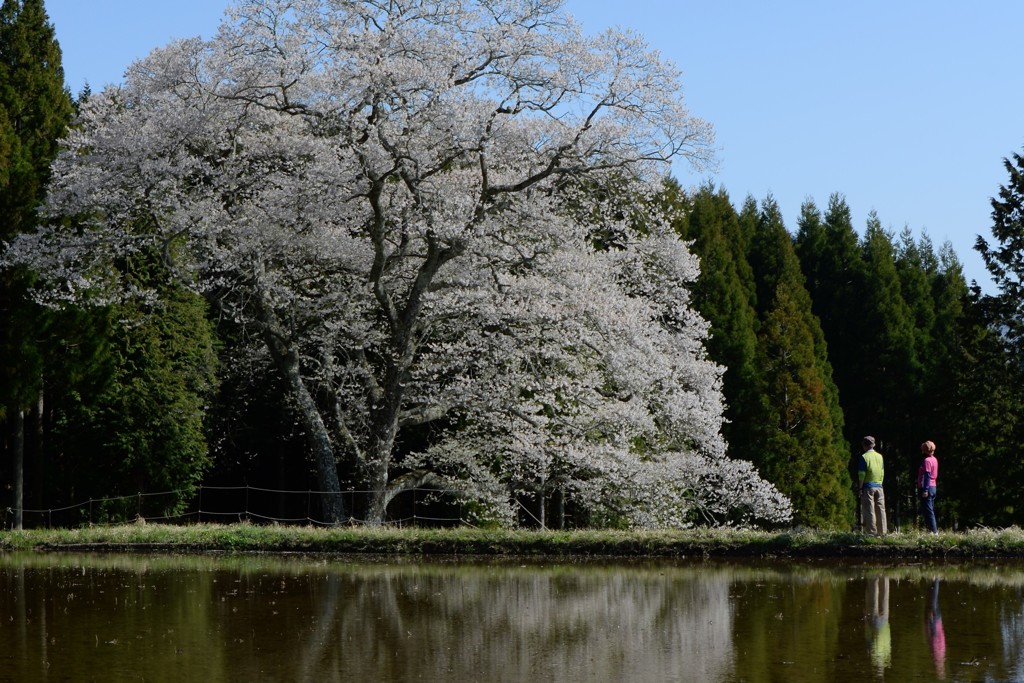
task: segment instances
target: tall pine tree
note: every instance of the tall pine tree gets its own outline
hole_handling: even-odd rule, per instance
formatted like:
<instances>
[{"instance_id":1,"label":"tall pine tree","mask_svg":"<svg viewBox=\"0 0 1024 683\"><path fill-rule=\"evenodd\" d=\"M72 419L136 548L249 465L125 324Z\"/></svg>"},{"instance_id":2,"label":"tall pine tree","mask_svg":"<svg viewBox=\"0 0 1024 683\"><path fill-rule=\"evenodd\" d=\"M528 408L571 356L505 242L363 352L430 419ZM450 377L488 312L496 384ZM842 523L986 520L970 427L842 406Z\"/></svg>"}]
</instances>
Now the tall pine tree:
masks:
<instances>
[{"instance_id":1,"label":"tall pine tree","mask_svg":"<svg viewBox=\"0 0 1024 683\"><path fill-rule=\"evenodd\" d=\"M749 259L755 275L759 324L757 353L766 391L762 398L771 419L763 425L760 458L754 460L764 477L773 483L793 501L797 522L817 527L848 528L853 518L853 499L847 466L848 448L842 436L843 421L823 333L815 315L791 237L786 230L777 204L770 197L762 203L762 210L749 250Z\"/></svg>"},{"instance_id":2,"label":"tall pine tree","mask_svg":"<svg viewBox=\"0 0 1024 683\"><path fill-rule=\"evenodd\" d=\"M991 303L999 305L998 313L1008 337L1022 358L1024 358L1024 155L1015 152L1009 159L1004 159L1004 166L1009 176L1007 183L1001 186L997 197L991 199L992 235L997 245L993 246L980 235L977 239L975 248L982 256L989 272L999 291L998 297Z\"/></svg>"},{"instance_id":3,"label":"tall pine tree","mask_svg":"<svg viewBox=\"0 0 1024 683\"><path fill-rule=\"evenodd\" d=\"M925 234L920 241L915 240L909 228L905 226L894 246L894 258L901 291L910 312L915 355L922 365L937 352L936 342L933 336L936 321L935 302L933 296L931 279L934 277L936 265L930 242ZM923 373L914 379L918 380L911 389L916 397L923 397L925 392Z\"/></svg>"},{"instance_id":4,"label":"tall pine tree","mask_svg":"<svg viewBox=\"0 0 1024 683\"><path fill-rule=\"evenodd\" d=\"M967 527L978 525L1001 527L1024 524L1024 512L1020 492L1024 487L1024 461L1019 457L1021 441L1024 437L1024 372L1001 323L1003 312L994 297L984 295L976 285L972 291L958 329L963 352L957 362L949 368L953 409L948 414L951 433L949 447L943 450L940 443L940 486L947 482L942 491L950 500L938 507L941 525L943 513L947 516L945 524Z\"/></svg>"},{"instance_id":5,"label":"tall pine tree","mask_svg":"<svg viewBox=\"0 0 1024 683\"><path fill-rule=\"evenodd\" d=\"M891 235L883 229L876 213L870 212L862 245L865 265L865 287L862 293L864 306L857 335L859 353L858 372L847 414L875 435L886 460L886 486L888 503L900 517L905 499L911 511L916 510L914 484L919 456L918 446L925 439L919 435L915 412L915 387L921 387L922 371L915 349L914 316L904 297L895 261L895 249Z\"/></svg>"},{"instance_id":6,"label":"tall pine tree","mask_svg":"<svg viewBox=\"0 0 1024 683\"><path fill-rule=\"evenodd\" d=\"M672 213L680 218L676 226L681 237L692 241L691 251L701 259L701 274L693 288L693 305L711 325L707 346L709 357L726 368L723 384L728 422L723 428L731 456L747 460L754 458L760 448L758 427L765 419L761 399L762 390L760 372L756 362L756 314L753 307L753 275L745 254L745 243L738 216L725 191L706 185L688 198L686 210L678 210Z\"/></svg>"},{"instance_id":7,"label":"tall pine tree","mask_svg":"<svg viewBox=\"0 0 1024 683\"><path fill-rule=\"evenodd\" d=\"M175 491L161 500L160 512L179 510L208 464L203 418L212 388L213 342L202 299L182 291L162 290L155 307L132 302L108 308L49 310L33 305L28 295L33 274L9 270L0 272L0 410L4 463L11 462L9 480L15 525L22 524L22 509L64 507L87 499L159 491ZM0 10L0 217L0 241L36 229L38 209L45 199L50 166L75 110L64 84L60 50L41 0L4 0ZM152 284L151 269L161 266L157 256L149 262L114 264L137 275L141 288Z\"/></svg>"},{"instance_id":8,"label":"tall pine tree","mask_svg":"<svg viewBox=\"0 0 1024 683\"><path fill-rule=\"evenodd\" d=\"M859 346L862 328L863 296L866 275L863 256L849 206L840 194L832 194L822 221L812 202L806 203L802 210L795 246L813 303L812 309L819 319L827 344L845 416L846 440L859 445L860 439L872 427L862 423L860 416L850 412L853 389L860 375L860 365L863 359Z\"/></svg>"},{"instance_id":9,"label":"tall pine tree","mask_svg":"<svg viewBox=\"0 0 1024 683\"><path fill-rule=\"evenodd\" d=\"M1024 439L1024 335L1024 155L1015 153L1002 161L1009 178L991 201L992 235L994 245L979 235L975 248L981 255L998 290L996 295L984 295L976 284L967 305L961 332L964 351L962 364L956 367L959 410L954 414L962 449L946 470L957 477L965 491L958 503L958 512L966 521L995 525L1024 524L1024 510L1019 493L1024 485L1024 462L1019 458L1020 445Z\"/></svg>"},{"instance_id":10,"label":"tall pine tree","mask_svg":"<svg viewBox=\"0 0 1024 683\"><path fill-rule=\"evenodd\" d=\"M57 142L69 125L72 115L72 100L64 85L61 52L42 0L3 0L0 10L0 218L0 244L19 232L31 231L36 225L36 207L42 202L49 175L49 166L57 151ZM17 271L0 271L0 419L4 418L3 451L11 465L10 484L13 494L10 506L15 510L14 525L21 527L24 489L24 464L26 444L25 415L34 408L37 424L41 420L42 354L39 344L46 316L25 297L29 274Z\"/></svg>"}]
</instances>

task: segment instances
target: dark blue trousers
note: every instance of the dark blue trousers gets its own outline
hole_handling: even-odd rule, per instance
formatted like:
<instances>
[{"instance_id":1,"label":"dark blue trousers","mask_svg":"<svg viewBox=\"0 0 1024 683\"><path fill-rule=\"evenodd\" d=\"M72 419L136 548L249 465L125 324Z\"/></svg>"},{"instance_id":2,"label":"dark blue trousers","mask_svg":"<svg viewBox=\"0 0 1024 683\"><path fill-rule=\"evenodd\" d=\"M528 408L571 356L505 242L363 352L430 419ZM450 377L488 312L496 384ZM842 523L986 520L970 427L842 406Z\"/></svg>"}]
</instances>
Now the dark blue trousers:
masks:
<instances>
[{"instance_id":1,"label":"dark blue trousers","mask_svg":"<svg viewBox=\"0 0 1024 683\"><path fill-rule=\"evenodd\" d=\"M934 503L936 495L936 487L933 486L919 491L921 498L921 509L926 529L933 532L937 532L937 522L935 512ZM927 497L924 496L927 492Z\"/></svg>"}]
</instances>

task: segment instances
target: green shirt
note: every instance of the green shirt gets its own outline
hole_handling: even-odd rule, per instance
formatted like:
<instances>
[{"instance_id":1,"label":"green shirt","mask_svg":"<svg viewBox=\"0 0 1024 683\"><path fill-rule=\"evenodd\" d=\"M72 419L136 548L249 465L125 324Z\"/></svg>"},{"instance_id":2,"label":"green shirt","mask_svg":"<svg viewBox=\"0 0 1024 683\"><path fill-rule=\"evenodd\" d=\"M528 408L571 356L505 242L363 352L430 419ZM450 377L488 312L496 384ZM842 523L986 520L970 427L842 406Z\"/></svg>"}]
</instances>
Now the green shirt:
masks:
<instances>
[{"instance_id":1,"label":"green shirt","mask_svg":"<svg viewBox=\"0 0 1024 683\"><path fill-rule=\"evenodd\" d=\"M871 449L862 454L859 469L859 481L862 486L875 487L881 487L884 477L884 463L882 455L873 449Z\"/></svg>"}]
</instances>

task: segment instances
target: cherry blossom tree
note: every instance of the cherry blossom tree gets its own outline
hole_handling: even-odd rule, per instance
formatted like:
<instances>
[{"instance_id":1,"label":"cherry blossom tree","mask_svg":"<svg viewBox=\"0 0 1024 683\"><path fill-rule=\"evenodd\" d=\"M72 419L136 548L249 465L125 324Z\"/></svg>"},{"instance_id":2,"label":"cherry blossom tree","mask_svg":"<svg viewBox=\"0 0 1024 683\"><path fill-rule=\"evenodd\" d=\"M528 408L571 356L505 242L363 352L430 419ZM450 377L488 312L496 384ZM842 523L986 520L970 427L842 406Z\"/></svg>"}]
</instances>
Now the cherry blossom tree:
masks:
<instances>
[{"instance_id":1,"label":"cherry blossom tree","mask_svg":"<svg viewBox=\"0 0 1024 683\"><path fill-rule=\"evenodd\" d=\"M712 160L712 129L683 106L678 73L635 36L617 31L586 38L556 0L244 0L230 10L215 39L177 41L132 66L124 83L89 98L56 163L46 213L53 218L75 216L76 231L53 225L8 246L6 261L32 264L43 276L40 295L54 302L145 296L117 278L120 263L157 250L178 279L215 301L222 312L250 332L249 361L272 364L286 380L314 459L330 523L349 518L340 496L339 463L370 491L363 518L381 524L395 494L429 483L480 501L493 513L510 519L517 495L559 492L589 510L646 525L788 519L789 503L748 467L723 457L721 369L705 358L706 323L689 308L686 285L698 275L697 262L655 215L646 217L644 231L631 230L597 190L607 185L640 201L656 189L671 160L680 156L699 166ZM404 435L429 425L432 437L421 447L408 446ZM613 248L594 248L597 229L624 236Z\"/></svg>"}]
</instances>

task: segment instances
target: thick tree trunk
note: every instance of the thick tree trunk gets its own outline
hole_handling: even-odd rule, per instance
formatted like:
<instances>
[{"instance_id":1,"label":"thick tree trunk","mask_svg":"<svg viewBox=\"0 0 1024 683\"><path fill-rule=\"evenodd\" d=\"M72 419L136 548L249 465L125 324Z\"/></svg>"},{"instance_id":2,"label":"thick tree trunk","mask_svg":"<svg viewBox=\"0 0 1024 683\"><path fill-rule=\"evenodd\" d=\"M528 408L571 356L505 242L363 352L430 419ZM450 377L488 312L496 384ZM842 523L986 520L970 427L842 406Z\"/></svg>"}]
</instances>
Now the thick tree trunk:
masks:
<instances>
[{"instance_id":1,"label":"thick tree trunk","mask_svg":"<svg viewBox=\"0 0 1024 683\"><path fill-rule=\"evenodd\" d=\"M393 497L388 490L388 464L378 459L374 461L372 471L369 478L369 496L366 523L372 526L381 526L385 520L387 507Z\"/></svg>"},{"instance_id":2,"label":"thick tree trunk","mask_svg":"<svg viewBox=\"0 0 1024 683\"><path fill-rule=\"evenodd\" d=\"M371 493L367 523L371 525L379 525L384 522L387 508L391 501L400 493L428 485L438 489L447 489L455 495L458 491L451 490L445 481L432 472L425 470L418 470L406 473L389 482L387 480L387 468L383 469L384 483L374 488Z\"/></svg>"},{"instance_id":3,"label":"thick tree trunk","mask_svg":"<svg viewBox=\"0 0 1024 683\"><path fill-rule=\"evenodd\" d=\"M385 370L381 394L382 408L374 414L375 426L373 444L368 460L368 470L369 497L366 522L370 525L377 526L384 523L388 504L397 492L393 490L389 491L389 483L392 454L399 428L400 410L404 393L402 381L412 360L413 348L409 331L404 329L396 346L398 350L395 355L399 362L389 362Z\"/></svg>"},{"instance_id":4,"label":"thick tree trunk","mask_svg":"<svg viewBox=\"0 0 1024 683\"><path fill-rule=\"evenodd\" d=\"M366 523L377 527L385 522L387 506L398 491L389 490L390 468L395 441L398 431L398 407L401 401L402 388L398 379L399 375L393 367L388 369L384 392L385 406L376 416L378 427L374 447L369 454L368 463L368 472L369 496Z\"/></svg>"},{"instance_id":5,"label":"thick tree trunk","mask_svg":"<svg viewBox=\"0 0 1024 683\"><path fill-rule=\"evenodd\" d=\"M376 218L372 232L375 249L374 264L370 276L375 296L388 321L391 338L391 355L384 370L382 384L372 388L373 402L383 406L374 417L373 446L370 450L368 480L370 490L366 522L371 525L383 524L388 504L397 492L394 486L389 488L389 473L395 441L398 432L404 391L403 384L413 363L416 351L418 321L423 305L423 300L438 270L448 261L463 252L464 245L454 245L444 248L431 236L427 237L428 251L419 268L404 306L399 308L388 292L383 277L389 257L389 248L386 238L384 212L380 202L380 197L389 180L381 176L369 196Z\"/></svg>"},{"instance_id":6,"label":"thick tree trunk","mask_svg":"<svg viewBox=\"0 0 1024 683\"><path fill-rule=\"evenodd\" d=\"M295 396L301 418L315 462L319 489L321 493L321 508L325 524L341 524L348 521L341 490L333 448L329 434L315 403L299 374L298 361L291 363L284 363L282 368Z\"/></svg>"},{"instance_id":7,"label":"thick tree trunk","mask_svg":"<svg viewBox=\"0 0 1024 683\"><path fill-rule=\"evenodd\" d=\"M296 354L285 342L274 314L265 306L261 310L261 322L265 324L264 333L265 341L273 359L293 394L314 460L321 497L322 522L333 525L345 523L349 519L344 506L333 446L328 429L313 398L301 377L300 364Z\"/></svg>"}]
</instances>

